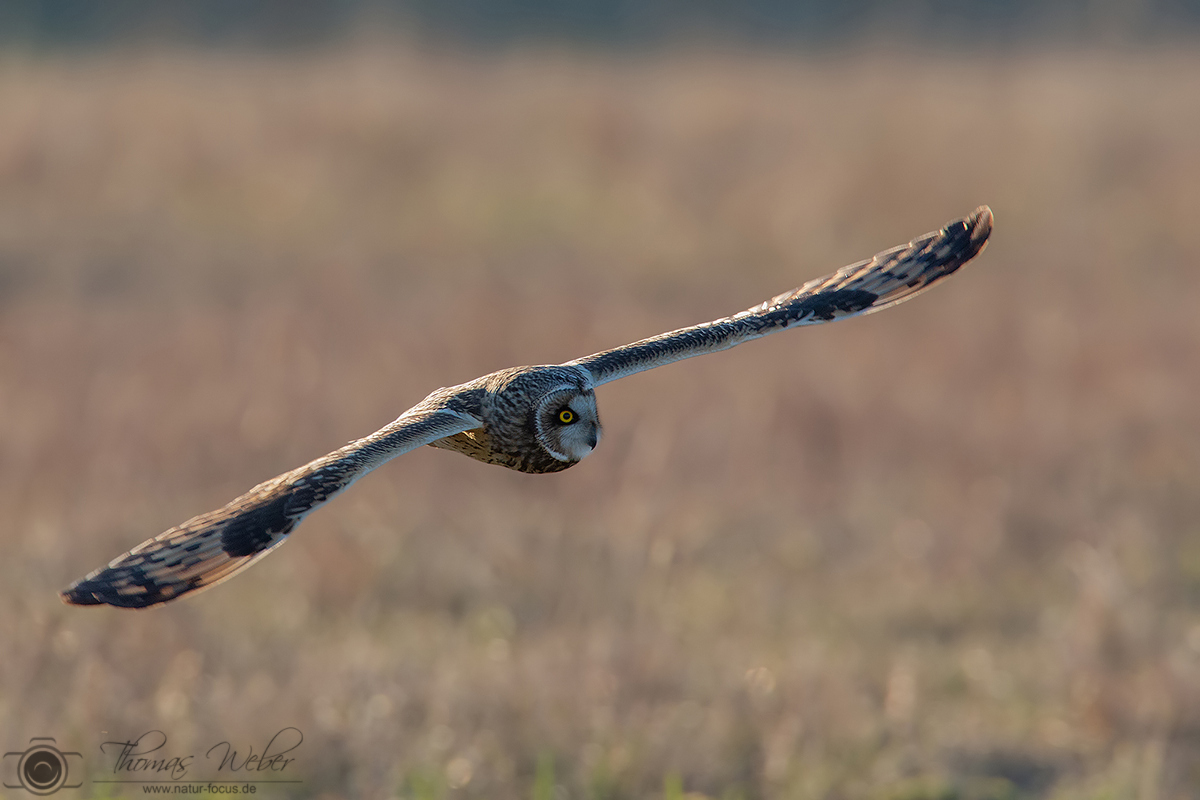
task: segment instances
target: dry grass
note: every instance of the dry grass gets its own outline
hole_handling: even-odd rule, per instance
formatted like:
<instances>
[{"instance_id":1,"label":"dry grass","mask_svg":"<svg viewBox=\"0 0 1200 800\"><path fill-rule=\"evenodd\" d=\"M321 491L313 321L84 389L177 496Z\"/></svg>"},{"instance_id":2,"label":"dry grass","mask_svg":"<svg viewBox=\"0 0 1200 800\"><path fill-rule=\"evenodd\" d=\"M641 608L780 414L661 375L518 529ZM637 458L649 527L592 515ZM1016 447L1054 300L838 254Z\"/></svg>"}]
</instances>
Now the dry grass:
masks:
<instances>
[{"instance_id":1,"label":"dry grass","mask_svg":"<svg viewBox=\"0 0 1200 800\"><path fill-rule=\"evenodd\" d=\"M83 752L99 774L98 742L160 727L180 753L226 737L258 743L288 724L304 730L299 795L328 797L675 798L687 791L718 798L1187 798L1200 791L1200 223L1200 58L1182 53L1040 55L1019 60L870 53L811 59L690 53L623 58L541 52L482 57L371 47L305 57L155 53L0 61L0 635L0 710L6 750L42 734ZM513 364L554 362L736 310L966 213L983 201L997 212L995 239L979 263L917 301L869 318L790 334L604 387L600 399L607 435L597 454L562 476L527 477L429 449L398 459L306 522L290 544L236 581L154 613L64 608L55 590L140 540L386 422L432 389Z\"/></svg>"}]
</instances>

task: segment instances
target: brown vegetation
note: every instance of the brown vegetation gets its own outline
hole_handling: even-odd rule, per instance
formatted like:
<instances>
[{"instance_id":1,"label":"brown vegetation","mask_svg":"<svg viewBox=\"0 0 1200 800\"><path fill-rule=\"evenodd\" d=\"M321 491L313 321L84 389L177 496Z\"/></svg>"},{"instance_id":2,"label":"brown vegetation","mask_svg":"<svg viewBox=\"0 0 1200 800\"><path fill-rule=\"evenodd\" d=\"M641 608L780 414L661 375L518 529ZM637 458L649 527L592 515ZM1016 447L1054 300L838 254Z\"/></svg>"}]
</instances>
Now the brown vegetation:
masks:
<instances>
[{"instance_id":1,"label":"brown vegetation","mask_svg":"<svg viewBox=\"0 0 1200 800\"><path fill-rule=\"evenodd\" d=\"M802 58L740 54L453 56L374 46L315 55L128 54L0 60L0 689L5 749L44 734L85 753L93 777L103 777L98 742L161 728L183 754L227 738L258 746L285 725L303 729L298 796L447 797L995 798L1192 797L1200 785L1200 226L1200 58L1176 54L940 58L878 53ZM56 590L140 540L385 423L433 389L516 363L552 363L737 310L934 227L987 201L997 214L993 244L980 260L924 297L868 318L791 333L605 386L599 396L607 436L593 457L561 476L522 476L428 448L397 460L306 521L291 543L237 580L155 612L62 607Z\"/></svg>"}]
</instances>

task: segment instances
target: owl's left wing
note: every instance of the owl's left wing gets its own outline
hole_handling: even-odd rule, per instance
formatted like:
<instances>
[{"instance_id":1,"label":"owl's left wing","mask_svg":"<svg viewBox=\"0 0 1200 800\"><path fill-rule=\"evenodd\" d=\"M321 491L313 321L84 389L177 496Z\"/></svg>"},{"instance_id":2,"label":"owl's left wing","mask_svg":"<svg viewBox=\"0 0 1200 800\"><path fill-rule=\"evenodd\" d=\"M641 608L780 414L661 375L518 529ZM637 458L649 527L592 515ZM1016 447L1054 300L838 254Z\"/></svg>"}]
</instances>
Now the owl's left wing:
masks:
<instances>
[{"instance_id":1,"label":"owl's left wing","mask_svg":"<svg viewBox=\"0 0 1200 800\"><path fill-rule=\"evenodd\" d=\"M730 348L741 343L796 326L817 324L876 311L910 298L952 273L983 250L992 229L992 212L983 205L972 214L901 246L878 254L872 258L841 269L731 317L673 331L567 363L586 369L597 385L680 360Z\"/></svg>"},{"instance_id":2,"label":"owl's left wing","mask_svg":"<svg viewBox=\"0 0 1200 800\"><path fill-rule=\"evenodd\" d=\"M143 543L72 584L60 594L65 603L80 605L108 605L142 609L221 582L248 567L285 541L287 536L309 513L339 493L364 474L392 458L439 439L479 427L480 421L448 389L444 398L437 398L438 392L379 431L305 465L259 485L219 509L191 519Z\"/></svg>"}]
</instances>

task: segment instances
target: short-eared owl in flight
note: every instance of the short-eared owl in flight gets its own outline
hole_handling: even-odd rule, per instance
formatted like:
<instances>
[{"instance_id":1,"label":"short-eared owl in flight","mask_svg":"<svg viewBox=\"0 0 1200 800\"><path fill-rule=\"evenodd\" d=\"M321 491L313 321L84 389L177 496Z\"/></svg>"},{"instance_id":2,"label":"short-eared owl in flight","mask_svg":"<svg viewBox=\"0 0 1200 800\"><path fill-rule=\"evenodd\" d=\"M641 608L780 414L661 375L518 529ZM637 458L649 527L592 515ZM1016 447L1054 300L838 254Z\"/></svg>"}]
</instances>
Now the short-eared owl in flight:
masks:
<instances>
[{"instance_id":1,"label":"short-eared owl in flight","mask_svg":"<svg viewBox=\"0 0 1200 800\"><path fill-rule=\"evenodd\" d=\"M555 366L528 366L505 369L458 386L438 389L381 430L257 486L220 509L193 518L141 544L70 586L61 594L66 603L140 608L162 603L233 576L270 552L312 511L385 462L423 445L457 451L481 461L531 473L557 472L571 467L592 452L602 436L594 387L655 367L721 350L795 326L816 324L872 312L908 299L952 273L983 250L992 229L992 214L986 206L936 231L780 295L733 316L670 332Z\"/></svg>"}]
</instances>

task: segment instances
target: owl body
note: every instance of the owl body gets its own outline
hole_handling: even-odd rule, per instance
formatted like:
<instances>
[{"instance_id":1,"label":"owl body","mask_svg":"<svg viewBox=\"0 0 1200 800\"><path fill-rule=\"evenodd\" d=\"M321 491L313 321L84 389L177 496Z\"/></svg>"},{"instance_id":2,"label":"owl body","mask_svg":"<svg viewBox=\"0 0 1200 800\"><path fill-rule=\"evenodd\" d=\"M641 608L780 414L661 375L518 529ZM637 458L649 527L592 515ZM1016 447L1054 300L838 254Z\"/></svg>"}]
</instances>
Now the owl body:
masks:
<instances>
[{"instance_id":1,"label":"owl body","mask_svg":"<svg viewBox=\"0 0 1200 800\"><path fill-rule=\"evenodd\" d=\"M478 416L482 423L479 428L460 432L430 443L433 447L455 451L485 463L500 465L522 472L538 474L562 471L577 463L595 448L601 433L591 376L581 368L568 365L545 365L509 368L492 373L462 386L438 390L423 402L439 404L444 393L471 398L471 407L462 409Z\"/></svg>"}]
</instances>

